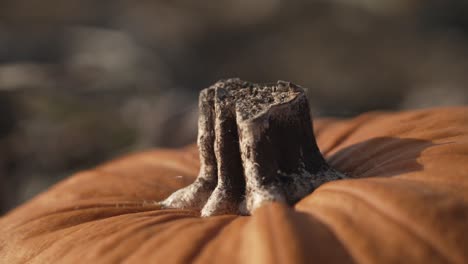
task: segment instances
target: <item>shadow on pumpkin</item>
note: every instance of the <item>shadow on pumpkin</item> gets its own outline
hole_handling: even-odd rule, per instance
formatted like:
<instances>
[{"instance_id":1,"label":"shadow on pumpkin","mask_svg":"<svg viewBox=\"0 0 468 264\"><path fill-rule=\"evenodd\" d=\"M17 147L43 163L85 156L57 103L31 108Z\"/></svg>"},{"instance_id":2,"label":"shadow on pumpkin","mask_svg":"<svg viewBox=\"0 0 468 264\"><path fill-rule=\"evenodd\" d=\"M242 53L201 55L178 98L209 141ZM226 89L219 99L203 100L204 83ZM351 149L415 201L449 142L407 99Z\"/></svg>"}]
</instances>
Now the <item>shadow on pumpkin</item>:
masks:
<instances>
[{"instance_id":1,"label":"shadow on pumpkin","mask_svg":"<svg viewBox=\"0 0 468 264\"><path fill-rule=\"evenodd\" d=\"M354 178L377 177L387 177L409 172L422 170L423 166L417 161L423 151L428 148L433 146L440 145L427 140L408 138L382 137L377 137L334 151L331 155L327 155L326 158L330 165L343 172L350 177Z\"/></svg>"},{"instance_id":2,"label":"shadow on pumpkin","mask_svg":"<svg viewBox=\"0 0 468 264\"><path fill-rule=\"evenodd\" d=\"M325 262L348 263L355 263L355 262L345 245L330 228L330 227L309 213L300 212L295 210L288 209L288 221L293 230L296 244L301 247L299 250L305 253L305 257L308 258L308 262L327 263ZM282 232L277 230L271 230L274 232Z\"/></svg>"}]
</instances>

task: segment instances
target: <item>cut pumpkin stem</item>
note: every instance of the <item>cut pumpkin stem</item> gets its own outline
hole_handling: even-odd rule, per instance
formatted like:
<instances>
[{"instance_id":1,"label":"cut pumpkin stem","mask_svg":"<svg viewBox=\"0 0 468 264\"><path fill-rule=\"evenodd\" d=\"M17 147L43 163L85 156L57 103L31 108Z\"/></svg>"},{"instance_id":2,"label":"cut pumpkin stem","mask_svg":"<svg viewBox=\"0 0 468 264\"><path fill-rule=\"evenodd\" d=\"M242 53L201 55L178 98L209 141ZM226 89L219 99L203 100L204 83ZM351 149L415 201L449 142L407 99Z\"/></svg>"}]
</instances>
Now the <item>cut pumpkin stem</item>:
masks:
<instances>
[{"instance_id":1,"label":"cut pumpkin stem","mask_svg":"<svg viewBox=\"0 0 468 264\"><path fill-rule=\"evenodd\" d=\"M345 178L345 175L333 169L326 163L317 146L313 131L307 98L302 88L289 82L279 81L275 84L261 85L235 79L227 79L218 82L200 93L199 104L199 126L198 143L200 159L200 172L194 183L173 193L159 204L166 208L199 209L203 217L222 214L239 214L248 215L263 204L270 201L284 202L291 205L307 195L322 184L331 181Z\"/></svg>"}]
</instances>

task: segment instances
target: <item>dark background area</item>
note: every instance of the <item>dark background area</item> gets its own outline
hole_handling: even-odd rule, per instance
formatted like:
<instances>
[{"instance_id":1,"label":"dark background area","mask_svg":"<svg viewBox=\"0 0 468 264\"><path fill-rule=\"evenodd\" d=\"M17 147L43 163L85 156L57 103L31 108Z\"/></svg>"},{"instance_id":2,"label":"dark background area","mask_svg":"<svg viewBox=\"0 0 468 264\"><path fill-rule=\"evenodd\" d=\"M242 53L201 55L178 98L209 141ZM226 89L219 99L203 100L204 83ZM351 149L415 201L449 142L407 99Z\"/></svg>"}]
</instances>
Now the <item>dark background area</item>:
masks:
<instances>
[{"instance_id":1,"label":"dark background area","mask_svg":"<svg viewBox=\"0 0 468 264\"><path fill-rule=\"evenodd\" d=\"M124 153L155 147L178 147L194 141L196 137L198 91L221 78L236 77L257 82L288 80L306 87L314 116L332 116L347 117L371 110L395 110L447 105L459 105L468 103L468 1L402 0L296 1L266 0L155 1L135 0L0 0L0 215L75 171L85 169Z\"/></svg>"}]
</instances>

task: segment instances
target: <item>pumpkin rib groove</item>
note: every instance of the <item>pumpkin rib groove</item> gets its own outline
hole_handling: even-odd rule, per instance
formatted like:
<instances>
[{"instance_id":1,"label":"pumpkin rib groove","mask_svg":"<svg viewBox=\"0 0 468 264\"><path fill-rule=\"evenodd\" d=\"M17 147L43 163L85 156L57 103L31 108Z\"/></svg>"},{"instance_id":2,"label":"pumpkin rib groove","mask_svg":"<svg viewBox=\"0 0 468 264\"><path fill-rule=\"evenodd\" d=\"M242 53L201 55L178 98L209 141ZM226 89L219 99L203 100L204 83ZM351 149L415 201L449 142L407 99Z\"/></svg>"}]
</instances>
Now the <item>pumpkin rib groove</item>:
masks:
<instances>
[{"instance_id":1,"label":"pumpkin rib groove","mask_svg":"<svg viewBox=\"0 0 468 264\"><path fill-rule=\"evenodd\" d=\"M301 220L304 221L315 227L319 226L319 225L324 227L326 234L327 232L332 240L334 239L337 245L334 245L334 250L333 255L340 255L343 257L340 261L341 264L346 263L357 263L355 258L349 254L349 250L343 242L339 240L337 236L330 227L324 224L323 222L311 215L305 214L304 212L294 211L293 210L293 214L299 218L295 220L295 224L299 224ZM305 232L301 230L297 230L297 232Z\"/></svg>"},{"instance_id":2,"label":"pumpkin rib groove","mask_svg":"<svg viewBox=\"0 0 468 264\"><path fill-rule=\"evenodd\" d=\"M135 215L135 213L127 213L129 214L125 214L111 217L98 219L81 223L66 227L52 230L47 228L46 232L48 232L47 235L52 234L63 232L64 232L68 229L73 229L77 229L71 232L74 233L84 229L88 228L90 224L94 225L94 224L103 222L110 222L115 221L117 220L113 217L117 217L124 218L130 215ZM186 217L193 217L192 215L178 214L180 215L174 214L163 214L159 213L162 211L147 211L145 212L140 212L145 214L150 213L157 213L157 215L161 215L162 216L167 215L172 216L168 219L170 220L174 220L174 216L178 215L178 219L180 219ZM34 236L29 236L28 239L36 238L42 235L43 234L39 234ZM139 217L148 217L148 215L144 215L142 216ZM53 245L48 245L47 248L49 248ZM155 216L153 215L149 215L150 216ZM68 235L72 233L67 234Z\"/></svg>"},{"instance_id":3,"label":"pumpkin rib groove","mask_svg":"<svg viewBox=\"0 0 468 264\"><path fill-rule=\"evenodd\" d=\"M385 131L388 133L393 135L397 134L401 136L409 136L416 132L423 130L419 127L416 127L411 124L416 121L420 122L422 124L426 123L421 121L431 115L426 110L420 110L415 112L405 112L405 114L409 116L403 117L394 113L389 116L389 120L386 121L391 125L389 130ZM395 125L397 124L401 126L401 127ZM395 129L396 126L399 129Z\"/></svg>"},{"instance_id":4,"label":"pumpkin rib groove","mask_svg":"<svg viewBox=\"0 0 468 264\"><path fill-rule=\"evenodd\" d=\"M454 191L450 185L458 186L468 193L468 188L464 187L463 184L457 183L450 181L442 181L446 178L441 177L431 181L423 180L419 178L414 178L410 176L404 178L402 174L394 177L390 180L386 178L372 177L366 179L368 185L384 184L388 187L394 185L398 187L403 186L407 187L413 185L412 188L422 190L427 189L425 190L431 189L431 195L437 194L439 196L449 195L449 191ZM358 188L352 188L336 185L334 186L330 186L324 187L325 190L329 190L349 192L355 193L361 195L365 193L365 191L362 191ZM450 198L457 198L461 202L465 203L465 198L459 197L450 192ZM442 191L444 195L440 195ZM436 180L440 178L440 181ZM443 183L442 185L439 183Z\"/></svg>"},{"instance_id":5,"label":"pumpkin rib groove","mask_svg":"<svg viewBox=\"0 0 468 264\"><path fill-rule=\"evenodd\" d=\"M37 253L36 251L35 254L32 254L22 261L25 263L32 261L45 251L53 245L59 242L57 239L56 241L52 241L48 244L44 246L42 247L44 248L39 249ZM78 231L78 229L76 230L71 230L67 233L63 235L67 236L72 235ZM38 236L32 236L27 239L32 239ZM36 247L39 245L33 245ZM27 240L26 238L25 240Z\"/></svg>"},{"instance_id":6,"label":"pumpkin rib groove","mask_svg":"<svg viewBox=\"0 0 468 264\"><path fill-rule=\"evenodd\" d=\"M447 154L445 153L428 153L424 155L424 158L429 157L442 157L447 156ZM452 157L457 157L455 156L466 158L468 161L468 153L451 153L449 154Z\"/></svg>"},{"instance_id":7,"label":"pumpkin rib groove","mask_svg":"<svg viewBox=\"0 0 468 264\"><path fill-rule=\"evenodd\" d=\"M3 230L11 230L20 228L27 225L37 225L37 224L42 222L46 222L48 220L45 218L50 218L54 219L55 215L59 215L65 213L71 213L75 212L76 213L80 213L86 210L88 211L98 209L109 208L111 207L97 207L93 208L89 208L82 210L68 210L55 213L50 213L45 215L41 215L37 217L33 217L26 220L22 222L17 223L14 225L9 226ZM133 212L128 212L124 213L121 214L124 214L135 213ZM104 216L101 218L108 218L108 216ZM69 225L73 225L76 223L72 223ZM46 230L47 232L51 230ZM94 220L98 220L100 219L96 219Z\"/></svg>"},{"instance_id":8,"label":"pumpkin rib groove","mask_svg":"<svg viewBox=\"0 0 468 264\"><path fill-rule=\"evenodd\" d=\"M418 157L421 151L436 145L430 141L416 138L401 138L384 136L382 137L377 137L371 138L365 141L357 142L340 150L328 158L329 161L336 166L347 164L347 163L356 164L357 166L354 170L361 168L366 163L362 164L364 162L369 162L369 160L377 159L377 161L382 160L380 163L384 161L389 161L398 159L403 155L409 155L414 158ZM408 145L410 144L415 145L410 152L401 152L401 145ZM363 160L360 162L356 162L353 160ZM355 157L350 162L350 157Z\"/></svg>"},{"instance_id":9,"label":"pumpkin rib groove","mask_svg":"<svg viewBox=\"0 0 468 264\"><path fill-rule=\"evenodd\" d=\"M52 241L48 244L44 246L39 250L33 254L32 254L27 258L24 260L24 264L25 263L29 262L35 259L46 251L55 244L56 244L62 241L55 240L57 241ZM69 232L65 234L64 235L68 236L73 234L80 230L78 229L74 230L69 230ZM31 236L27 239L32 239L42 235L43 234L39 234L39 235ZM61 230L57 230L59 231L63 231L63 229ZM33 245L36 247L39 245ZM54 232L53 230L52 233ZM74 227L73 225L72 227ZM47 235L49 235L48 233Z\"/></svg>"},{"instance_id":10,"label":"pumpkin rib groove","mask_svg":"<svg viewBox=\"0 0 468 264\"><path fill-rule=\"evenodd\" d=\"M287 234L292 233L295 231L293 223L294 219L293 213L291 209L283 206L279 208L281 208L280 215L278 215L278 212L274 211L274 207L269 206L267 209L268 215L270 215L267 222L265 222L269 224L269 230L273 230L270 232L272 244L276 245L272 248L279 249L274 251L276 254L274 258L279 263L283 263L291 259L293 257L283 253L290 251L284 251L280 250L282 246L280 241L285 241L284 236L282 240L279 232L278 233L273 231L275 226L282 226L282 228L287 230L285 233ZM291 241L292 244L296 244L298 241Z\"/></svg>"},{"instance_id":11,"label":"pumpkin rib groove","mask_svg":"<svg viewBox=\"0 0 468 264\"><path fill-rule=\"evenodd\" d=\"M342 121L341 119L335 118L322 118L319 120L313 120L312 125L313 123L314 133L316 138L320 137L322 134L322 132L328 129L331 124Z\"/></svg>"},{"instance_id":12,"label":"pumpkin rib groove","mask_svg":"<svg viewBox=\"0 0 468 264\"><path fill-rule=\"evenodd\" d=\"M142 216L137 215L137 217L159 217L168 216L169 219L173 219L175 215L176 216L176 220L180 218L190 217L194 216L190 214L186 214L182 212L168 212L160 213L164 211L160 210L147 210L149 211L137 212L130 212L116 215L108 216L103 216L102 218L98 218L87 221L82 222L61 228L56 229L52 230L51 229L47 230L50 233L59 232L65 230L69 228L82 227L80 226L85 225L93 223L97 223L103 221L113 221L117 218L125 217L130 215L135 216L136 214L153 213L155 214L150 215L140 215ZM30 237L35 237L40 236L43 234L37 234Z\"/></svg>"},{"instance_id":13,"label":"pumpkin rib groove","mask_svg":"<svg viewBox=\"0 0 468 264\"><path fill-rule=\"evenodd\" d=\"M138 226L132 226L124 228L97 242L97 243L100 248L94 248L94 252L89 253L88 258L91 260L95 260L94 256L99 256L103 259L103 255L99 253L109 248L114 250L114 252L109 251L109 255L107 255L107 259L111 258L113 263L117 262L121 263L126 259L132 256L132 254L138 251L142 243L128 243L136 238L140 238L141 231L144 231L148 234L143 234L141 240L146 241L152 238L157 230L163 229L174 224L174 222L191 219L194 217L187 215L185 216L170 214L167 218L161 219L161 217L155 219L150 216L145 217L146 219ZM124 247L124 252L119 252L121 247ZM117 257L114 253L115 251L120 253ZM124 257L119 255L124 253ZM127 251L131 251L130 255ZM121 244L123 240L125 243Z\"/></svg>"},{"instance_id":14,"label":"pumpkin rib groove","mask_svg":"<svg viewBox=\"0 0 468 264\"><path fill-rule=\"evenodd\" d=\"M75 225L69 226L62 228L51 230L47 230L46 239L49 235L61 234L62 236L63 237L67 237L71 235L79 232L84 230L85 229L89 228L89 225L98 223L102 221L106 221L110 219L111 218L106 218L102 219L98 219L90 221L83 222ZM55 240L46 246L36 254L29 259L27 260L29 261L32 259L44 254L47 250L53 249L54 243L55 245L57 241L63 244L64 240ZM42 234L36 234L38 235L29 236L28 239L38 238L39 237L44 235ZM40 238L44 241L45 238ZM113 219L109 221L113 221L115 219ZM65 233L67 234L62 234L60 233Z\"/></svg>"},{"instance_id":15,"label":"pumpkin rib groove","mask_svg":"<svg viewBox=\"0 0 468 264\"><path fill-rule=\"evenodd\" d=\"M363 122L356 125L356 129L360 127L366 128L369 127L375 127L377 122L385 122L385 125L378 126L380 128L383 127L399 127L399 131L393 130L384 130L383 133L375 134L375 136L392 136L399 135L400 137L404 135L407 137L413 137L417 135L418 138L423 139L420 135L421 133L426 131L430 131L431 135L428 137L432 139L432 132L440 130L444 130L447 128L431 128L428 130L425 124L424 120L417 119L422 116L428 116L434 115L435 111L434 111L424 109L411 112L390 113L384 112L385 116L379 116L382 117L387 117L387 121L385 118L373 119L368 119L369 123ZM344 125L346 121L352 123L363 116L362 115L355 118L348 120L342 121L338 120L335 125L339 124ZM402 122L408 123L409 122L413 122L415 121L424 127L419 126L416 128L413 126L401 125ZM318 145L320 146L323 140L317 137ZM400 117L403 115L410 115L410 120L404 120L409 117ZM452 122L458 121L457 125L455 126L460 127L460 122L455 118ZM325 151L323 155L328 156L330 151ZM463 109L451 108L447 108L454 110L461 110ZM447 136L442 133L441 138L445 138ZM336 141L337 136L333 136L333 141ZM326 128L322 133L326 134ZM357 130L355 134L359 134ZM342 146L340 147L344 148L347 146ZM433 110L439 110L438 108ZM440 108L443 110L445 108ZM385 121L380 121L383 119ZM425 119L432 120L427 118Z\"/></svg>"},{"instance_id":16,"label":"pumpkin rib groove","mask_svg":"<svg viewBox=\"0 0 468 264\"><path fill-rule=\"evenodd\" d=\"M380 171L382 166L390 166L394 168L404 168L406 172L410 172L423 169L422 165L418 160L425 150L435 145L431 141L413 138L377 137L367 140L358 142L341 149L326 159L332 166L347 174L351 178L366 178L372 176L378 176L375 172ZM401 147L407 145L412 147L409 151L401 151ZM385 170L386 174L396 174L389 170ZM408 164L405 166L394 166L394 164L403 164ZM397 172L400 173L402 169Z\"/></svg>"},{"instance_id":17,"label":"pumpkin rib groove","mask_svg":"<svg viewBox=\"0 0 468 264\"><path fill-rule=\"evenodd\" d=\"M112 209L116 208L115 205L94 206L90 205L83 208L69 208L61 210L50 212L46 214L35 216L31 219L26 220L25 222L19 223L15 226L11 227L14 228L21 225L30 224L34 224L34 222L39 221L43 221L44 219L45 218L66 213L79 212L79 211L83 212L85 210L106 209ZM139 209L143 209L146 207L151 207L149 206L137 206L134 208L129 207L121 209L135 210ZM133 211L129 211L131 212L124 212L121 214L113 215L116 216L124 214L136 213ZM156 208L152 207L154 208L148 208L148 210L153 210ZM111 216L102 216L105 218L109 218ZM98 220L100 219L95 219Z\"/></svg>"},{"instance_id":18,"label":"pumpkin rib groove","mask_svg":"<svg viewBox=\"0 0 468 264\"><path fill-rule=\"evenodd\" d=\"M437 142L439 144L457 144L461 143L457 140L458 141L442 142L438 142L436 141L443 140L452 140L460 138L464 139L465 137L466 139L466 133L465 133L461 131L453 131L453 129L443 128L442 128L435 130L437 129L430 130L430 138L433 142ZM425 136L424 133L421 137Z\"/></svg>"},{"instance_id":19,"label":"pumpkin rib groove","mask_svg":"<svg viewBox=\"0 0 468 264\"><path fill-rule=\"evenodd\" d=\"M384 177L393 177L395 173L388 171L388 167L392 168L403 164L414 163L414 158L408 158L404 159L392 160L379 164L374 165L376 166L370 168L367 170L360 173L358 177L354 177L352 178L359 179L363 178ZM418 171L421 169L417 169L413 167L407 167L409 168L402 169L398 171L398 174L403 173L410 173L414 171Z\"/></svg>"},{"instance_id":20,"label":"pumpkin rib groove","mask_svg":"<svg viewBox=\"0 0 468 264\"><path fill-rule=\"evenodd\" d=\"M274 224L273 225L274 220L282 219L276 215L275 214L272 207L268 207L268 214L271 216L267 222L270 227L271 228L268 229L273 230ZM277 261L280 262L287 260L288 258L289 257L285 256L284 251L278 250L273 250L272 254L274 252L276 257L274 257L275 260L279 260ZM271 241L275 244L274 249L278 249L282 247L279 245L281 240L279 239L278 238L278 234L275 232L270 232L271 237ZM285 211L284 213L285 210L280 211L282 212L281 216L284 217ZM288 220L284 222L288 223Z\"/></svg>"},{"instance_id":21,"label":"pumpkin rib groove","mask_svg":"<svg viewBox=\"0 0 468 264\"><path fill-rule=\"evenodd\" d=\"M332 222L335 218L335 215L331 216L328 215L321 210L317 210L314 203L308 200L301 203L301 204L295 207L299 212L303 212L309 214L314 217L320 222L327 227L330 231L343 246L346 251L356 263L373 263L368 261L366 262L362 255L363 252L360 250L355 251L354 245L342 232L341 228L336 228L335 224ZM349 219L351 215L343 211L340 207L335 204L328 206L325 204L324 208L327 210L331 210L336 211L340 214ZM313 206L305 207L308 205L312 205Z\"/></svg>"},{"instance_id":22,"label":"pumpkin rib groove","mask_svg":"<svg viewBox=\"0 0 468 264\"><path fill-rule=\"evenodd\" d=\"M230 253L236 250L240 253L241 251L242 232L238 231L244 229L249 220L249 217L237 217L222 229L219 233L210 243L206 245L197 258L193 263L218 263L213 260L212 250L218 253L221 259L223 256L228 256L235 263L244 263L238 259L241 258L237 255L231 255ZM242 253L238 254L242 256Z\"/></svg>"},{"instance_id":23,"label":"pumpkin rib groove","mask_svg":"<svg viewBox=\"0 0 468 264\"><path fill-rule=\"evenodd\" d=\"M356 173L360 176L356 178L362 178L377 177L379 176L378 172L385 166L389 166L392 168L398 168L400 167L405 168L402 166L396 166L399 164L405 164L411 162L416 162L421 168L417 171L424 169L423 164L417 161L411 153L409 154L405 153L401 153L394 156L380 163L376 164L372 167L368 168L362 172ZM410 167L405 169L408 171L402 170L398 171L398 174L403 173L410 173L416 170ZM383 170L381 173L393 174L387 170ZM410 155L410 157L403 158L403 156L407 156Z\"/></svg>"},{"instance_id":24,"label":"pumpkin rib groove","mask_svg":"<svg viewBox=\"0 0 468 264\"><path fill-rule=\"evenodd\" d=\"M187 229L194 225L198 224L196 220L192 218L187 218L189 219L182 219L188 221L179 221L176 225L174 222L167 224L168 228L166 229L165 230L166 225L159 226L158 225L157 230L160 230L159 234L155 229L153 232L157 233L160 241L162 236L164 239L174 239L170 237L171 233L180 232L182 232L183 229ZM137 256L148 247L149 247L148 244L144 245L140 244L132 253L128 255L119 262L124 263L132 263L131 259L136 257ZM158 248L159 251L162 248ZM184 223L184 222L188 222L189 223Z\"/></svg>"},{"instance_id":25,"label":"pumpkin rib groove","mask_svg":"<svg viewBox=\"0 0 468 264\"><path fill-rule=\"evenodd\" d=\"M224 222L218 227L216 227L214 231L210 232L209 231L209 236L207 236L203 242L200 242L198 247L193 251L193 255L189 257L188 258L186 262L187 263L193 263L197 262L197 259L202 255L203 251L209 244L215 240L217 236L231 224L237 219L235 217L231 219L229 219L225 222Z\"/></svg>"},{"instance_id":26,"label":"pumpkin rib groove","mask_svg":"<svg viewBox=\"0 0 468 264\"><path fill-rule=\"evenodd\" d=\"M135 221L138 225L138 221L143 222L139 228L137 226L136 233L140 229L142 229L146 227L153 226L156 224L167 225L167 222L180 220L185 218L184 217L180 217L176 219L173 217L169 217L168 219L164 218L162 224L160 218L138 219ZM108 232L106 225L103 230L101 223L95 226L100 228L93 228L93 226L82 226L76 230L78 234L80 231L87 232L91 229L92 230L99 230L99 232L95 233L93 240L86 240L86 242L93 242L94 244L97 239L98 243L102 235L102 234ZM76 251L76 250L80 251L80 245L76 248L72 246L64 246L63 243L71 243L66 238L61 241L62 245L57 246L60 248L64 248L68 249L59 259L65 259L69 255ZM52 250L54 253L58 250L54 251L54 248L49 247L48 250ZM86 256L81 253L79 254L82 255L82 258ZM40 261L41 264L46 261ZM117 233L121 231L118 229ZM123 219L124 221L129 219ZM114 221L113 219L108 221ZM97 223L93 223L94 226ZM82 263L80 261L76 263ZM190 217L189 215L185 217ZM121 242L125 240L119 241ZM170 215L173 216L175 215Z\"/></svg>"},{"instance_id":27,"label":"pumpkin rib groove","mask_svg":"<svg viewBox=\"0 0 468 264\"><path fill-rule=\"evenodd\" d=\"M55 230L46 235L62 232L69 228L75 229L70 231L72 232L66 234L62 234L64 238L65 237L79 232L86 228L85 226L84 229L82 225L88 225L93 222L87 222L80 224L70 227L68 227L64 229ZM56 245L58 241L61 244L66 243L66 240L55 240L50 244L42 250L41 250L35 255L26 261L31 261L32 259L36 259L42 255L46 254L48 250L49 251L54 249L54 245ZM62 258L68 254L69 252L66 252L62 254L61 258ZM73 251L73 248L67 247L64 248L69 248L69 251ZM97 221L102 220L101 218ZM151 220L154 221L154 219ZM147 226L147 225L148 224L144 225ZM106 220L108 219L103 219Z\"/></svg>"},{"instance_id":28,"label":"pumpkin rib groove","mask_svg":"<svg viewBox=\"0 0 468 264\"><path fill-rule=\"evenodd\" d=\"M148 255L155 259L165 259L166 262L180 262L183 260L184 264L187 258L195 254L194 249L199 243L203 243L204 238L196 237L195 238L188 235L189 234L193 234L193 230L197 230L197 235L202 235L204 237L208 233L205 229L217 228L219 225L223 226L225 221L231 220L234 216L221 216L209 219L192 218L186 219L171 223L168 228L159 228L160 232L145 244L140 247L123 261L123 263L133 263L133 258L138 259L139 254ZM179 255L168 255L166 254L171 251L166 249L174 247L182 247L182 242L187 244L189 240L191 242L189 252L187 252L187 245L185 245L183 254ZM168 260L173 257L180 258L178 261L172 260ZM215 227L209 226L214 224ZM202 232L203 229L206 232Z\"/></svg>"},{"instance_id":29,"label":"pumpkin rib groove","mask_svg":"<svg viewBox=\"0 0 468 264\"><path fill-rule=\"evenodd\" d=\"M285 208L281 205L274 203L269 203L259 208L250 216L248 221L242 230L241 243L241 250L243 253L243 261L249 263L276 263L280 263L285 260L284 252L279 252L278 249L282 247L277 245L285 239L274 235L276 231L275 228L278 226L282 226L281 231L286 229L281 220L284 220L285 214ZM272 205L279 209L275 213L272 209ZM275 222L280 222L280 224L275 224ZM292 243L295 241L289 241Z\"/></svg>"},{"instance_id":30,"label":"pumpkin rib groove","mask_svg":"<svg viewBox=\"0 0 468 264\"><path fill-rule=\"evenodd\" d=\"M223 221L205 231L204 237L197 241L197 242L193 248L191 248L191 254L184 259L184 263L192 263L196 262L196 259L199 258L209 242L214 240L218 234L224 230L232 223L233 223L237 216L230 215L228 216L225 215L218 218L213 218L219 221L219 219ZM201 222L208 222L202 219ZM210 220L214 221L213 219Z\"/></svg>"},{"instance_id":31,"label":"pumpkin rib groove","mask_svg":"<svg viewBox=\"0 0 468 264\"><path fill-rule=\"evenodd\" d=\"M93 252L89 253L91 256L90 258L93 259L92 255L98 255L102 258L106 258L99 252L104 252L113 250L118 251L118 246L123 244L124 241L137 237L140 231L147 231L147 228L155 227L157 224L159 228L163 228L173 223L172 221L175 221L183 219L192 218L192 216L188 215L180 215L170 214L163 218L163 216L155 219L150 216L145 216L141 223L137 222L138 226L129 226L125 227L117 232L105 237L104 239L97 242L97 246L93 247ZM122 262L125 260L125 256L120 258L114 257L114 262ZM148 232L143 240L148 240L146 239L150 237L155 235ZM129 251L128 245L126 245L130 243L125 243L125 250ZM134 246L131 243L130 246ZM127 225L129 223L124 223Z\"/></svg>"},{"instance_id":32,"label":"pumpkin rib groove","mask_svg":"<svg viewBox=\"0 0 468 264\"><path fill-rule=\"evenodd\" d=\"M340 223L334 222L334 214L338 213L342 215L346 218L352 218L353 213L343 210L342 206L330 201L325 202L321 201L318 208L313 209L312 207L316 207L314 201L307 201L299 207L299 210L306 212L313 215L322 221L325 225L329 226L330 230L335 233L338 240L349 250L349 254L355 259L357 263L375 263L375 260L370 260L368 256L357 247L356 249L348 232L344 233L343 227L340 227ZM427 241L411 232L406 232L426 246L434 251L440 258L444 260L442 263L460 263L458 262L448 261L452 258L448 257ZM339 191L329 190L321 190L325 193L336 194L340 196L346 196L357 201L361 201L361 204L370 209L375 209L374 207L353 195ZM374 213L386 219L395 226L402 227L407 231L410 231L407 228L380 211L373 210ZM302 208L306 205L312 205L311 208ZM331 217L326 211L334 212Z\"/></svg>"},{"instance_id":33,"label":"pumpkin rib groove","mask_svg":"<svg viewBox=\"0 0 468 264\"><path fill-rule=\"evenodd\" d=\"M397 216L398 214L392 214L390 210L385 210L380 208L379 203L382 203L382 201L378 200L371 201L355 191L344 188L340 188L336 186L330 187L320 190L323 192L333 192L338 193L341 195L346 195L353 198L374 209L376 213L380 214L404 229L415 237L422 242L426 244L433 249L449 263L463 263L463 257L459 256L455 257L456 254L450 254L451 251L449 247L445 247L443 243L439 243L437 239L433 239L431 235L426 231L422 231L415 227L411 222L412 221L407 221ZM400 214L405 215L405 213L400 213Z\"/></svg>"},{"instance_id":34,"label":"pumpkin rib groove","mask_svg":"<svg viewBox=\"0 0 468 264\"><path fill-rule=\"evenodd\" d=\"M447 178L441 177L425 177L424 179L412 177L411 175L406 175L402 174L404 175L395 176L394 178L395 180L399 180L407 182L416 183L422 185L427 185L438 184L438 185L442 184L450 188L460 188L460 187L464 188L467 193L468 191L468 182L455 182L445 179Z\"/></svg>"},{"instance_id":35,"label":"pumpkin rib groove","mask_svg":"<svg viewBox=\"0 0 468 264\"><path fill-rule=\"evenodd\" d=\"M322 150L322 155L327 156L331 153L335 152L335 148L336 148L341 145L356 132L361 125L374 119L378 118L375 113L367 113L369 114L362 115L350 121L343 121L343 123L339 122L338 124L345 125L347 125L346 126L343 132L338 136L334 138L333 142L334 143L325 150ZM322 133L325 134L326 130Z\"/></svg>"},{"instance_id":36,"label":"pumpkin rib groove","mask_svg":"<svg viewBox=\"0 0 468 264\"><path fill-rule=\"evenodd\" d=\"M246 258L253 263L307 263L314 261L321 263L331 259L339 259L341 263L355 263L355 259L348 254L348 249L330 228L321 221L312 215L302 212L278 203L273 203L258 209L256 215L254 212L253 218L247 227L243 232L249 239L244 238L243 242L248 244L247 248L251 249L251 255ZM330 246L334 249L329 250Z\"/></svg>"}]
</instances>

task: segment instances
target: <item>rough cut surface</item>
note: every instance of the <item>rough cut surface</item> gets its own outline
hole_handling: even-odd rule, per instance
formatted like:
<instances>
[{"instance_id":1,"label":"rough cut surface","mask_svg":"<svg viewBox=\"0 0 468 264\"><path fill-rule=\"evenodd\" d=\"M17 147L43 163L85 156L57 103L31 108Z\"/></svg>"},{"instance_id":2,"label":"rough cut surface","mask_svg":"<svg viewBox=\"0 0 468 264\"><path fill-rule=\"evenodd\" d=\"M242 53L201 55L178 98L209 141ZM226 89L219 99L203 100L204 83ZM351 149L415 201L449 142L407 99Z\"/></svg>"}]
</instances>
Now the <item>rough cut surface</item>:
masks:
<instances>
[{"instance_id":1,"label":"rough cut surface","mask_svg":"<svg viewBox=\"0 0 468 264\"><path fill-rule=\"evenodd\" d=\"M194 147L177 150L160 150L131 155L90 170L79 173L53 187L0 219L0 263L220 263L293 263L468 263L468 107L458 107L395 113L369 113L350 120L316 120L315 128L318 144L329 163L353 178L325 184L300 201L292 208L276 203L267 204L248 217L229 215L200 218L196 211L182 210L159 210L155 203L176 190L191 183L199 170L198 155Z\"/></svg>"}]
</instances>

